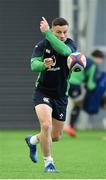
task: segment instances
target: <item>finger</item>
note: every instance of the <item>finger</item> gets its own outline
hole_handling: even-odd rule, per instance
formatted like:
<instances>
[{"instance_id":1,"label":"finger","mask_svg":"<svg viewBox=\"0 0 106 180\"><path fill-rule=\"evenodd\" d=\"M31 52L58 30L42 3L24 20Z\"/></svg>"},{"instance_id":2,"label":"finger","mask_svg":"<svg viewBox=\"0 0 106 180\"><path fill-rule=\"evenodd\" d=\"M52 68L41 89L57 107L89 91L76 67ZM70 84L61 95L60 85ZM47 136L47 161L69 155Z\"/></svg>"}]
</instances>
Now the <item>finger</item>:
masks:
<instances>
[{"instance_id":1,"label":"finger","mask_svg":"<svg viewBox=\"0 0 106 180\"><path fill-rule=\"evenodd\" d=\"M43 21L47 22L47 20L43 17L42 16Z\"/></svg>"},{"instance_id":2,"label":"finger","mask_svg":"<svg viewBox=\"0 0 106 180\"><path fill-rule=\"evenodd\" d=\"M50 61L54 60L52 58L48 58L49 62Z\"/></svg>"},{"instance_id":3,"label":"finger","mask_svg":"<svg viewBox=\"0 0 106 180\"><path fill-rule=\"evenodd\" d=\"M54 59L50 58L45 59L46 62L50 62Z\"/></svg>"}]
</instances>

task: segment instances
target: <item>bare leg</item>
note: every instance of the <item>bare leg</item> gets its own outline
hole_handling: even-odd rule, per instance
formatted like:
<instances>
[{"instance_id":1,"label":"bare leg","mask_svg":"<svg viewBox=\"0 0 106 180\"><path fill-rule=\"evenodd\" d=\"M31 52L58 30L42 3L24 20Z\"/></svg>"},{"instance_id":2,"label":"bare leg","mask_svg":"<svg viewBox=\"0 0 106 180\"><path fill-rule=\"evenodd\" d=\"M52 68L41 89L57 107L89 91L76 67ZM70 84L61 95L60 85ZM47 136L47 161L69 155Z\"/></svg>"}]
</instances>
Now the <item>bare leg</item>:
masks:
<instances>
[{"instance_id":1,"label":"bare leg","mask_svg":"<svg viewBox=\"0 0 106 180\"><path fill-rule=\"evenodd\" d=\"M44 104L39 104L41 105L37 105L35 108L40 124L41 130L38 136L39 140L40 140L41 148L42 151L45 158L46 157L51 156L51 149L52 141L51 137L52 127L52 110L48 105Z\"/></svg>"},{"instance_id":2,"label":"bare leg","mask_svg":"<svg viewBox=\"0 0 106 180\"><path fill-rule=\"evenodd\" d=\"M61 137L63 131L64 123L63 121L60 121L54 118L53 117L52 128L52 140L54 141L58 141Z\"/></svg>"}]
</instances>

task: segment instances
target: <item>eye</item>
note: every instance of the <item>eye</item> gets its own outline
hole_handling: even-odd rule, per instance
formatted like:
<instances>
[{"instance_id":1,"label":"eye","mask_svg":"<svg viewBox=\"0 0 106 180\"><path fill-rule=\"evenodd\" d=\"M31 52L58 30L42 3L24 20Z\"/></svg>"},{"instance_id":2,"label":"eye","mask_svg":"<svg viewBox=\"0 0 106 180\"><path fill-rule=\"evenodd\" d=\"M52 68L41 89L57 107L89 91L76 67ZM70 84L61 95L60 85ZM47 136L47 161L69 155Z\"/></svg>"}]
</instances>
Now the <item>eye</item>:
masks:
<instances>
[{"instance_id":1,"label":"eye","mask_svg":"<svg viewBox=\"0 0 106 180\"><path fill-rule=\"evenodd\" d=\"M63 33L61 31L57 31L58 35L59 34Z\"/></svg>"}]
</instances>

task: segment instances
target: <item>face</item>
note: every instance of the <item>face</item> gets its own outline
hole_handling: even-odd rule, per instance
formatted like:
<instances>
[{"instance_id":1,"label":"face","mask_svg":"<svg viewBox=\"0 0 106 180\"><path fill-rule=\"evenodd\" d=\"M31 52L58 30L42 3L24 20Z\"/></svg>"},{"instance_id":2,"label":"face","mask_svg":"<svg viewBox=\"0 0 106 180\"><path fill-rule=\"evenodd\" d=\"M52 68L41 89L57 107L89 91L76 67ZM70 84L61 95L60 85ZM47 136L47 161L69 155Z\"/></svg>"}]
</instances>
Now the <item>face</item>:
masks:
<instances>
[{"instance_id":1,"label":"face","mask_svg":"<svg viewBox=\"0 0 106 180\"><path fill-rule=\"evenodd\" d=\"M103 60L103 59L99 57L95 57L94 60L95 58L95 63L99 65L102 64Z\"/></svg>"},{"instance_id":2,"label":"face","mask_svg":"<svg viewBox=\"0 0 106 180\"><path fill-rule=\"evenodd\" d=\"M64 25L62 26L56 25L58 26L53 26L52 29L53 34L59 39L64 42L67 40L68 33L68 29L69 29L68 25Z\"/></svg>"}]
</instances>

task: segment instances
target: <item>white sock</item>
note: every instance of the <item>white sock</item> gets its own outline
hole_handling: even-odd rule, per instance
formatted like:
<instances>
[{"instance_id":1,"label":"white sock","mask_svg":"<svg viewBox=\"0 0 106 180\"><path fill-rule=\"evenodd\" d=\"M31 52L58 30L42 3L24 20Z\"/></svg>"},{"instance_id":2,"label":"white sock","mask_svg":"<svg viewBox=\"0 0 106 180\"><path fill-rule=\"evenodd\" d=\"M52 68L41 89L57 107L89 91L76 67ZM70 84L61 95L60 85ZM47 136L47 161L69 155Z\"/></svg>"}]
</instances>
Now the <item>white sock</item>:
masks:
<instances>
[{"instance_id":1,"label":"white sock","mask_svg":"<svg viewBox=\"0 0 106 180\"><path fill-rule=\"evenodd\" d=\"M44 157L44 161L45 167L48 166L49 162L50 163L54 164L53 159L51 156L47 156L49 157Z\"/></svg>"},{"instance_id":2,"label":"white sock","mask_svg":"<svg viewBox=\"0 0 106 180\"><path fill-rule=\"evenodd\" d=\"M34 145L38 143L39 141L38 135L35 135L31 137L30 142L33 146Z\"/></svg>"}]
</instances>

